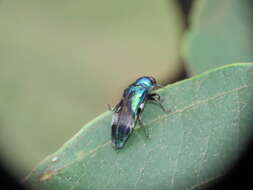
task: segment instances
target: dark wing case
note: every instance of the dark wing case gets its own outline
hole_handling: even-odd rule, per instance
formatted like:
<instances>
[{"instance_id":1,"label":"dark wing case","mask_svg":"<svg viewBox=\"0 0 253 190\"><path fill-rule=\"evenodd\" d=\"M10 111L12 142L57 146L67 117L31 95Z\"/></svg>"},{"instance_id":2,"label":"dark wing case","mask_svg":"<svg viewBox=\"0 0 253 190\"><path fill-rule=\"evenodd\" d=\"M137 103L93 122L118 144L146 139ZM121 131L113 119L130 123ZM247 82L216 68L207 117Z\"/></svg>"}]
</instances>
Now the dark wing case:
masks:
<instances>
[{"instance_id":1,"label":"dark wing case","mask_svg":"<svg viewBox=\"0 0 253 190\"><path fill-rule=\"evenodd\" d=\"M112 129L111 133L112 139L112 143L115 148L119 148L123 147L127 139L135 125L135 121L134 116L131 110L131 100L128 98L130 97L123 97L122 99L115 107L112 120Z\"/></svg>"}]
</instances>

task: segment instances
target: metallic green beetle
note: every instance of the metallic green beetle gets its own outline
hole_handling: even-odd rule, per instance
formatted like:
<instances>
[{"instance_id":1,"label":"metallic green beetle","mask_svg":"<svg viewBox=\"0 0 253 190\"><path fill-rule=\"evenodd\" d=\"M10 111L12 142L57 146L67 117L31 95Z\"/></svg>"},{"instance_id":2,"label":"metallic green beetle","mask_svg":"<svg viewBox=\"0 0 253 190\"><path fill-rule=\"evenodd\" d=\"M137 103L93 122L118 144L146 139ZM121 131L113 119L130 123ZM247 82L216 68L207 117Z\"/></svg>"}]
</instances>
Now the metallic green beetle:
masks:
<instances>
[{"instance_id":1,"label":"metallic green beetle","mask_svg":"<svg viewBox=\"0 0 253 190\"><path fill-rule=\"evenodd\" d=\"M145 103L149 100L154 101L160 105L163 110L167 112L168 110L165 109L161 103L160 99L160 95L156 93L151 93L154 88L161 85L157 84L155 79L152 77L143 76L145 77L138 78L135 82L125 89L122 97L120 101L113 109L112 126L111 131L112 145L115 149L119 149L123 147L134 128L137 120L142 125L143 125L140 117L144 107Z\"/></svg>"}]
</instances>

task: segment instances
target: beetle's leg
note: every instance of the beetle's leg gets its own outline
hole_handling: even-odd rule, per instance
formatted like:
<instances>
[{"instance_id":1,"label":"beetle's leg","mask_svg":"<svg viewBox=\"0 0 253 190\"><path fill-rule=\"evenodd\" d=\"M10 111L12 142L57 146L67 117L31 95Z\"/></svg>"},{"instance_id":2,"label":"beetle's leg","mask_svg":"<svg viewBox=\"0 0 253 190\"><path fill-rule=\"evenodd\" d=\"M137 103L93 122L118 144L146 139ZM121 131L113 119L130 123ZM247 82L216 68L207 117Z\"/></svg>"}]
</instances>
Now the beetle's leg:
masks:
<instances>
[{"instance_id":1,"label":"beetle's leg","mask_svg":"<svg viewBox=\"0 0 253 190\"><path fill-rule=\"evenodd\" d=\"M112 108L110 104L107 104L108 109L109 111L113 111L115 109L113 108Z\"/></svg>"},{"instance_id":2,"label":"beetle's leg","mask_svg":"<svg viewBox=\"0 0 253 190\"><path fill-rule=\"evenodd\" d=\"M143 108L139 108L137 114L137 120L142 128L144 129L145 136L148 138L149 138L149 134L146 127L144 125L142 121L141 114L142 116Z\"/></svg>"},{"instance_id":3,"label":"beetle's leg","mask_svg":"<svg viewBox=\"0 0 253 190\"><path fill-rule=\"evenodd\" d=\"M109 111L115 112L119 112L119 110L120 110L122 106L123 100L121 99L119 103L112 108L110 104L107 104Z\"/></svg>"},{"instance_id":4,"label":"beetle's leg","mask_svg":"<svg viewBox=\"0 0 253 190\"><path fill-rule=\"evenodd\" d=\"M108 110L112 112L116 112L117 106L117 105L113 107L109 104L107 104Z\"/></svg>"},{"instance_id":5,"label":"beetle's leg","mask_svg":"<svg viewBox=\"0 0 253 190\"><path fill-rule=\"evenodd\" d=\"M152 93L148 95L148 100L159 101L161 101L161 98L159 94L155 93Z\"/></svg>"},{"instance_id":6,"label":"beetle's leg","mask_svg":"<svg viewBox=\"0 0 253 190\"><path fill-rule=\"evenodd\" d=\"M162 88L160 87L164 87L164 86L160 84L156 84L156 86Z\"/></svg>"},{"instance_id":7,"label":"beetle's leg","mask_svg":"<svg viewBox=\"0 0 253 190\"><path fill-rule=\"evenodd\" d=\"M140 125L144 130L145 136L148 138L150 138L149 133L143 123L141 118L141 114L138 114L137 119Z\"/></svg>"},{"instance_id":8,"label":"beetle's leg","mask_svg":"<svg viewBox=\"0 0 253 190\"><path fill-rule=\"evenodd\" d=\"M168 112L169 114L170 110L167 110L163 105L161 102L161 98L159 94L155 93L153 93L148 96L148 100L153 102L157 104L161 107L164 112Z\"/></svg>"}]
</instances>

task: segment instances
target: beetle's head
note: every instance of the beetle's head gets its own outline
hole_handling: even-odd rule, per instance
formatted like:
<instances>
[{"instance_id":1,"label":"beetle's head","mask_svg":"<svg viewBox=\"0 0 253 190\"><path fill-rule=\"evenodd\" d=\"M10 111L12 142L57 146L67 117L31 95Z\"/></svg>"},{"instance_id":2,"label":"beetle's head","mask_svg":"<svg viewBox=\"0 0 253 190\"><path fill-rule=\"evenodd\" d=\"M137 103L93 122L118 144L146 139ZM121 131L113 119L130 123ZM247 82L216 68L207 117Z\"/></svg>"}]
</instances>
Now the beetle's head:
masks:
<instances>
[{"instance_id":1,"label":"beetle's head","mask_svg":"<svg viewBox=\"0 0 253 190\"><path fill-rule=\"evenodd\" d=\"M146 76L138 78L135 82L136 85L140 85L144 86L148 88L152 88L156 86L157 85L156 82L155 78L154 78L150 76Z\"/></svg>"}]
</instances>

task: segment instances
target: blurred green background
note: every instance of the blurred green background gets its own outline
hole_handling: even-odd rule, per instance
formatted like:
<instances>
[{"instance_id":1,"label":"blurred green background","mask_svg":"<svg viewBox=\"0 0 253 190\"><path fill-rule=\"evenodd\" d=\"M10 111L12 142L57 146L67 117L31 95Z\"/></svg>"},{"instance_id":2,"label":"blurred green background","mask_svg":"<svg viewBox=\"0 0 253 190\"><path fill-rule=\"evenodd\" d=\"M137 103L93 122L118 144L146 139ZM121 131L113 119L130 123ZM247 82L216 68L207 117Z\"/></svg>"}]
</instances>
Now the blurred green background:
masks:
<instances>
[{"instance_id":1,"label":"blurred green background","mask_svg":"<svg viewBox=\"0 0 253 190\"><path fill-rule=\"evenodd\" d=\"M67 140L72 136L87 122L106 110L108 103L114 105L120 98L123 89L138 77L144 75L154 76L161 83L167 83L176 79L183 69L182 62L179 55L184 26L181 12L175 1L171 0L154 1L141 0L137 1L131 0L126 1L110 0L105 1L91 0L82 0L71 1L67 0L41 1L24 0L22 1L14 0L12 1L0 1L0 96L0 144L1 156L10 168L20 176L24 176L43 158L56 150Z\"/></svg>"}]
</instances>

